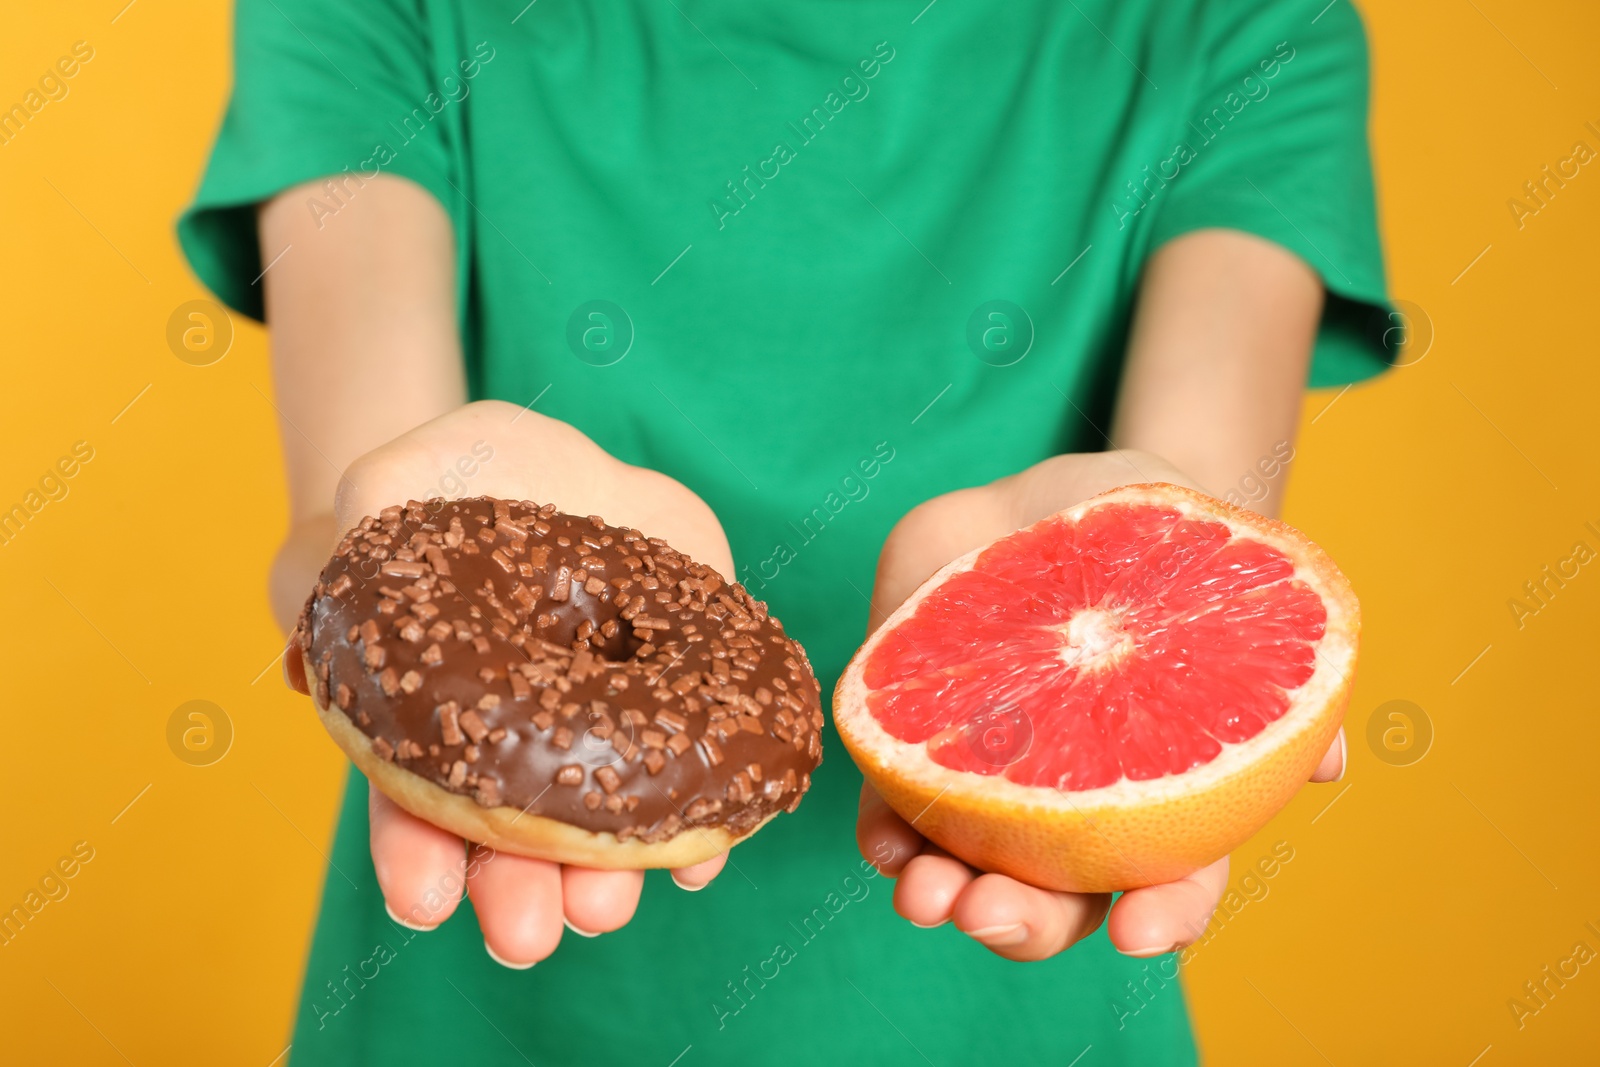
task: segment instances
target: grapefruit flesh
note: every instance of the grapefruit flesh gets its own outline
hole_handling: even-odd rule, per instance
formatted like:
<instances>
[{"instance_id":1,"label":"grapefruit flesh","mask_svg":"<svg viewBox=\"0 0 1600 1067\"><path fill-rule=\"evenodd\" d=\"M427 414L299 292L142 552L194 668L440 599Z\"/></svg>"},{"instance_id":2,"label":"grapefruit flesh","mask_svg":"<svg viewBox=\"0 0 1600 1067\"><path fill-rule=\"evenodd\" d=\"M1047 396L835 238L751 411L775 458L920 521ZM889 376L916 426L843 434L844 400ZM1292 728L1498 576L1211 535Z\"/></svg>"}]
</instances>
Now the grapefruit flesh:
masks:
<instances>
[{"instance_id":1,"label":"grapefruit flesh","mask_svg":"<svg viewBox=\"0 0 1600 1067\"><path fill-rule=\"evenodd\" d=\"M1106 892L1175 880L1217 860L1257 831L1303 784L1337 733L1355 667L1359 615L1350 585L1323 551L1288 526L1176 485L1126 486L1041 521L957 560L932 577L878 629L852 660L836 690L836 723L849 751L884 798L924 836L974 865L1051 889Z\"/></svg>"}]
</instances>

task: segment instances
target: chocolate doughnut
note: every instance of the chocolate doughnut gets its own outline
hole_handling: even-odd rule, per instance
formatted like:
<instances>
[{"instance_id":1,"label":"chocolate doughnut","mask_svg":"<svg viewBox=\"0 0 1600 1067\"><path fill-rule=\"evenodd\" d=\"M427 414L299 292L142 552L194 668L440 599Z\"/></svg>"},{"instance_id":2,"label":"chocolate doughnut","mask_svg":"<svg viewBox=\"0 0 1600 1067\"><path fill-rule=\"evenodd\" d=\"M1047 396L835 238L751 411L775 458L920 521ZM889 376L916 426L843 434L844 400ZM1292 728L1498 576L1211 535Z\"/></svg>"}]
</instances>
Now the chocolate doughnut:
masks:
<instances>
[{"instance_id":1,"label":"chocolate doughnut","mask_svg":"<svg viewBox=\"0 0 1600 1067\"><path fill-rule=\"evenodd\" d=\"M331 734L376 787L411 813L472 840L527 856L603 868L681 867L712 858L780 812L796 809L821 758L819 687L804 651L742 586L635 530L558 512L555 505L482 498L389 507L346 533L300 614L295 640L320 717Z\"/></svg>"}]
</instances>

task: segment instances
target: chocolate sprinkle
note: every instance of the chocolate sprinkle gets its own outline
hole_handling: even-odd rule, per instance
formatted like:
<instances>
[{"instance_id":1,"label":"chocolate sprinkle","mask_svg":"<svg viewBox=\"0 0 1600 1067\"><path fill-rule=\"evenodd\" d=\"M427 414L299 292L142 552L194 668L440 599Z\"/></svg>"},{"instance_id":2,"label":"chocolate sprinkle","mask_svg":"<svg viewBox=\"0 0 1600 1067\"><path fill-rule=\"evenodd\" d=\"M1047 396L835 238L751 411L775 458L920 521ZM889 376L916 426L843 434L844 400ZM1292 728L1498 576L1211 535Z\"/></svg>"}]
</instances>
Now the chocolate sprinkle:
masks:
<instances>
[{"instance_id":1,"label":"chocolate sprinkle","mask_svg":"<svg viewBox=\"0 0 1600 1067\"><path fill-rule=\"evenodd\" d=\"M821 694L804 651L742 586L638 531L561 513L554 506L483 498L386 508L349 532L324 570L297 626L300 647L338 697L335 705L371 739L374 752L435 784L486 806L508 805L589 830L655 843L692 828L720 826L740 835L777 810L795 810L820 759Z\"/></svg>"}]
</instances>

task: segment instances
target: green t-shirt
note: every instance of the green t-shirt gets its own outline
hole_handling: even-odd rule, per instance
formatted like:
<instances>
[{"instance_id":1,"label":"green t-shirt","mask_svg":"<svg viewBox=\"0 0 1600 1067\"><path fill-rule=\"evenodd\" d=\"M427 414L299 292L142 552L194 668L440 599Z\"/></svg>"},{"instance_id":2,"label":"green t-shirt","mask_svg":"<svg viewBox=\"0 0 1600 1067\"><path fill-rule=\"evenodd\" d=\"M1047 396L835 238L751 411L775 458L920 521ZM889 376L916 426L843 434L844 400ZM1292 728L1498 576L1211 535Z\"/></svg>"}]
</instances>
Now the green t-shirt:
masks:
<instances>
[{"instance_id":1,"label":"green t-shirt","mask_svg":"<svg viewBox=\"0 0 1600 1067\"><path fill-rule=\"evenodd\" d=\"M259 317L261 260L250 206L296 182L337 176L305 209L330 230L366 175L404 176L437 196L457 228L462 322L472 395L521 402L580 427L613 454L683 480L722 517L743 580L810 650L826 693L862 635L876 554L894 521L929 496L1007 475L1055 453L1102 448L1140 268L1161 242L1203 226L1242 229L1282 244L1319 271L1330 293L1311 384L1341 385L1381 370L1384 291L1366 136L1366 53L1358 15L1339 0L1011 0L1007 3L910 0L535 0L239 0L235 91L204 182L179 234L199 277L235 309ZM572 936L532 971L510 972L488 959L469 907L434 934L414 935L386 919L368 858L364 783L353 779L341 817L292 1047L296 1065L452 1061L466 1054L479 1064L1190 1063L1195 1055L1172 957L1141 962L1116 955L1102 933L1050 962L1021 965L1000 960L950 927L920 931L893 914L890 881L865 873L852 836L859 775L833 737L805 803L735 850L729 869L704 893L684 894L654 871L632 924L593 941Z\"/></svg>"}]
</instances>

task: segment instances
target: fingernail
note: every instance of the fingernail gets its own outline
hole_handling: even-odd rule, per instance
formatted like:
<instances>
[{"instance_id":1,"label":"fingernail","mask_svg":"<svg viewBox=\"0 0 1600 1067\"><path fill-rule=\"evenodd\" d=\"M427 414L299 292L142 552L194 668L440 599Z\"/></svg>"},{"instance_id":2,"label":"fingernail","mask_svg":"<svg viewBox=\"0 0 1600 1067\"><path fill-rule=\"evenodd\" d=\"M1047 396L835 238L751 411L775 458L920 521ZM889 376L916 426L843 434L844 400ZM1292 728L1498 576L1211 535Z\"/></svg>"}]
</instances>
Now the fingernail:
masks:
<instances>
[{"instance_id":1,"label":"fingernail","mask_svg":"<svg viewBox=\"0 0 1600 1067\"><path fill-rule=\"evenodd\" d=\"M967 932L969 936L990 947L1004 947L1018 944L1026 940L1030 933L1025 923L982 928Z\"/></svg>"},{"instance_id":2,"label":"fingernail","mask_svg":"<svg viewBox=\"0 0 1600 1067\"><path fill-rule=\"evenodd\" d=\"M1135 958L1147 958L1174 952L1177 947L1175 943L1170 943L1165 945L1121 950L1124 955Z\"/></svg>"},{"instance_id":3,"label":"fingernail","mask_svg":"<svg viewBox=\"0 0 1600 1067\"><path fill-rule=\"evenodd\" d=\"M951 920L947 919L933 924L923 924L908 920L912 925L922 929L935 929L947 924Z\"/></svg>"},{"instance_id":4,"label":"fingernail","mask_svg":"<svg viewBox=\"0 0 1600 1067\"><path fill-rule=\"evenodd\" d=\"M414 931L427 932L435 929L437 925L424 925L402 917L385 901L384 906L386 912L392 921Z\"/></svg>"},{"instance_id":5,"label":"fingernail","mask_svg":"<svg viewBox=\"0 0 1600 1067\"><path fill-rule=\"evenodd\" d=\"M586 938L593 938L599 936L598 932L592 932L586 931L574 925L571 921L564 918L563 921L565 926L574 933Z\"/></svg>"},{"instance_id":6,"label":"fingernail","mask_svg":"<svg viewBox=\"0 0 1600 1067\"><path fill-rule=\"evenodd\" d=\"M533 967L537 961L522 963L517 963L511 962L497 955L485 940L484 946L487 953L495 962L506 968L520 971L529 969Z\"/></svg>"},{"instance_id":7,"label":"fingernail","mask_svg":"<svg viewBox=\"0 0 1600 1067\"><path fill-rule=\"evenodd\" d=\"M1341 781L1345 776L1348 770L1348 748L1346 734L1341 730L1339 735L1341 767L1338 776L1333 780L1336 782Z\"/></svg>"},{"instance_id":8,"label":"fingernail","mask_svg":"<svg viewBox=\"0 0 1600 1067\"><path fill-rule=\"evenodd\" d=\"M679 880L675 871L670 876L675 884L680 888L686 891L693 892L697 892L705 888L710 883L704 883L697 885L692 885Z\"/></svg>"}]
</instances>

